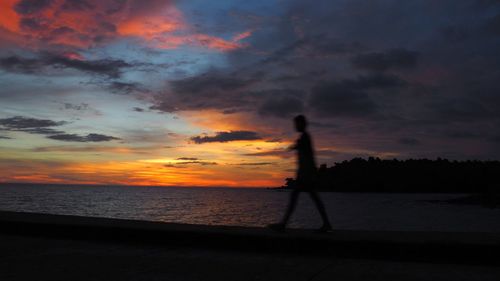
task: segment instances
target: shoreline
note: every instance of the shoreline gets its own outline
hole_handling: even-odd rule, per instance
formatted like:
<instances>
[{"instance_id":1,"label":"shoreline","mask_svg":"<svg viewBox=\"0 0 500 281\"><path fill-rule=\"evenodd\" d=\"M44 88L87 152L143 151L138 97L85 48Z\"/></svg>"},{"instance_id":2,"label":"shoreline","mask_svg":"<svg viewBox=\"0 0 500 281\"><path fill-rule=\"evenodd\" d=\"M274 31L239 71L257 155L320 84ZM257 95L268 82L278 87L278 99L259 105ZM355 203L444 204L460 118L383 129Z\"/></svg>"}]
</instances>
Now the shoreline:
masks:
<instances>
[{"instance_id":1,"label":"shoreline","mask_svg":"<svg viewBox=\"0 0 500 281\"><path fill-rule=\"evenodd\" d=\"M284 233L277 233L265 228L194 225L105 218L0 211L0 233L8 235L77 240L101 241L108 244L119 243L131 244L174 245L191 248L222 249L243 252L276 253L296 253L312 256L330 256L346 258L360 258L436 262L448 262L470 264L500 264L500 261L489 259L489 253L500 251L500 233L427 232L397 231L364 231L336 230L327 234L316 234L313 230L299 229L292 229Z\"/></svg>"}]
</instances>

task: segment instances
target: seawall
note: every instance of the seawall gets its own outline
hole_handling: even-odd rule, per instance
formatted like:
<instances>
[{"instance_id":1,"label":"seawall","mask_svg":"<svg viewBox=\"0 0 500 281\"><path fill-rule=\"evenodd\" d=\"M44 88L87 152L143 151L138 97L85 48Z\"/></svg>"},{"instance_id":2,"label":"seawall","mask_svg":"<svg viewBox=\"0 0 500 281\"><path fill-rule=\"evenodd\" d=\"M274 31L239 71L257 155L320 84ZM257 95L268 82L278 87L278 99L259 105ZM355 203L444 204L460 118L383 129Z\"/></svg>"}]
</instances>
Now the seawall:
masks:
<instances>
[{"instance_id":1,"label":"seawall","mask_svg":"<svg viewBox=\"0 0 500 281\"><path fill-rule=\"evenodd\" d=\"M170 245L188 247L233 250L237 251L278 252L292 252L305 255L326 256L334 256L346 258L360 258L416 261L446 263L483 264L500 265L498 255L500 248L500 233L417 232L336 230L327 234L318 234L311 230L292 229L284 233L277 233L265 228L195 225L129 220L59 215L0 211L0 234L15 235L99 241L107 243L124 243Z\"/></svg>"}]
</instances>

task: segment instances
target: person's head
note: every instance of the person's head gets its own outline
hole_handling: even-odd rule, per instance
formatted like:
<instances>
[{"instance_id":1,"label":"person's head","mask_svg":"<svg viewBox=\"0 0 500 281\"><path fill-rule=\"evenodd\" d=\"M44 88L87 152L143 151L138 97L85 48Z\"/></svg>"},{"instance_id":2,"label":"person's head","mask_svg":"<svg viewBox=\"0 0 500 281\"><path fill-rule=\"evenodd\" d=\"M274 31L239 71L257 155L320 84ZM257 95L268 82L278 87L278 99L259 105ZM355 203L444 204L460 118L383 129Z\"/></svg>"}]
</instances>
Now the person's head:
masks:
<instances>
[{"instance_id":1,"label":"person's head","mask_svg":"<svg viewBox=\"0 0 500 281\"><path fill-rule=\"evenodd\" d=\"M305 116L303 115L297 115L294 119L295 129L299 132L304 132L307 126L307 121Z\"/></svg>"}]
</instances>

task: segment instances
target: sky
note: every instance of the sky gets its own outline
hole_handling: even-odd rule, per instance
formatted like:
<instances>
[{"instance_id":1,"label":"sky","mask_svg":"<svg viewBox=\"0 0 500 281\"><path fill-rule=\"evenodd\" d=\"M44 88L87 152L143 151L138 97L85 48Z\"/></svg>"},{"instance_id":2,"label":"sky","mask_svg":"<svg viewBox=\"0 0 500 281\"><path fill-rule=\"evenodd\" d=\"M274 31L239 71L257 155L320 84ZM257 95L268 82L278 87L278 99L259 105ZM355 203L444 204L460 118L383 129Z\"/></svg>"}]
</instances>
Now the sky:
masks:
<instances>
[{"instance_id":1,"label":"sky","mask_svg":"<svg viewBox=\"0 0 500 281\"><path fill-rule=\"evenodd\" d=\"M329 165L356 157L469 159L492 160L500 157L500 0L315 0L223 0L213 1L191 0L0 0L0 182L25 182L103 184L256 187L278 186L295 173L295 155L285 149L297 138L291 119L299 113L308 116L318 163Z\"/></svg>"}]
</instances>

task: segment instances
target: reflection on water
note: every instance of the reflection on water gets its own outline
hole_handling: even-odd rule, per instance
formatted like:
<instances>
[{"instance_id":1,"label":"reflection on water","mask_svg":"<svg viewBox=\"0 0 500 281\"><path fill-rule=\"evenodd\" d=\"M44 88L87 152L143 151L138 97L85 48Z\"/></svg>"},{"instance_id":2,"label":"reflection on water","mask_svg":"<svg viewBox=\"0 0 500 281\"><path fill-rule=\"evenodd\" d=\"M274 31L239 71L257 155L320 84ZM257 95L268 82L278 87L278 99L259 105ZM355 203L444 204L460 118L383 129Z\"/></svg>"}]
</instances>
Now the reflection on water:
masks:
<instances>
[{"instance_id":1,"label":"reflection on water","mask_svg":"<svg viewBox=\"0 0 500 281\"><path fill-rule=\"evenodd\" d=\"M48 213L130 219L198 224L221 225L262 226L281 220L288 199L288 192L259 189L190 188L91 186L26 185L0 185L0 210ZM321 193L334 228L341 229L394 230L473 231L500 232L500 209L487 209L477 206L463 206L429 203L428 200L441 200L462 196L445 194L370 194L348 193ZM298 207L292 218L291 227L315 228L321 225L321 220L309 197L304 193L299 199Z\"/></svg>"}]
</instances>

